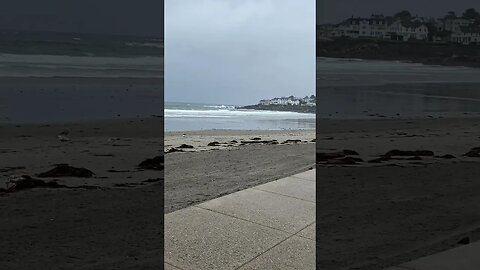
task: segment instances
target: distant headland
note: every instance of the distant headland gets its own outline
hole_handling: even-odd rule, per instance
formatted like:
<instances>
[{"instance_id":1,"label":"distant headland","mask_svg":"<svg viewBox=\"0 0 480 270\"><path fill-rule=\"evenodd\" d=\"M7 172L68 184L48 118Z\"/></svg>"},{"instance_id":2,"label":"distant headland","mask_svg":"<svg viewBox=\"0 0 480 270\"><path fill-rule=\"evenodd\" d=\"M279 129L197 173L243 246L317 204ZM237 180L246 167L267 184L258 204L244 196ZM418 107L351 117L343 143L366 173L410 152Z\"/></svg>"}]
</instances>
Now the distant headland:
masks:
<instances>
[{"instance_id":1,"label":"distant headland","mask_svg":"<svg viewBox=\"0 0 480 270\"><path fill-rule=\"evenodd\" d=\"M299 98L294 96L284 97L279 97L271 99L264 100L260 100L258 104L239 107L237 109L251 109L258 110L281 111L286 111L302 113L316 113L316 99L315 95L311 95L303 98Z\"/></svg>"}]
</instances>

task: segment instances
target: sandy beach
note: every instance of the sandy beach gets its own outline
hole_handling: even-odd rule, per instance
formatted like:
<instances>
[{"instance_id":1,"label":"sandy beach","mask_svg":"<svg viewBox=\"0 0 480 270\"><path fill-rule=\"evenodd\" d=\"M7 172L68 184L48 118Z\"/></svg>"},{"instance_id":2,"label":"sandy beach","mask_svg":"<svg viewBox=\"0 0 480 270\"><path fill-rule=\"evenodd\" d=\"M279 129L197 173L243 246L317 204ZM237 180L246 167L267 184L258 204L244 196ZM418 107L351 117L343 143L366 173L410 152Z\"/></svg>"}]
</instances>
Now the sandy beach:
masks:
<instances>
[{"instance_id":1,"label":"sandy beach","mask_svg":"<svg viewBox=\"0 0 480 270\"><path fill-rule=\"evenodd\" d=\"M320 269L380 269L456 246L466 242L480 240L480 181L480 158L463 156L473 148L480 146L480 122L478 118L438 118L434 119L317 120L318 139L317 144L317 191L321 194L317 198L317 258ZM356 151L357 155L327 159L325 153L341 152L346 149ZM379 157L387 157L386 153L394 149L415 151L424 150L397 156L393 155L378 162ZM344 161L352 161L356 163L348 166Z\"/></svg>"},{"instance_id":2,"label":"sandy beach","mask_svg":"<svg viewBox=\"0 0 480 270\"><path fill-rule=\"evenodd\" d=\"M0 242L2 243L0 269L38 269L39 265L48 269L156 269L162 265L163 232L161 211L163 194L163 171L143 169L137 167L142 161L163 154L163 122L161 118L119 120L43 125L0 125L0 174L1 182L0 203L1 226ZM26 189L5 193L12 176L28 175L41 181L54 181L67 187ZM50 170L60 163L66 163L73 167L87 169L93 172L93 176L88 178L66 177L41 178L39 174ZM61 141L56 136L65 129L69 129L68 141Z\"/></svg>"},{"instance_id":3,"label":"sandy beach","mask_svg":"<svg viewBox=\"0 0 480 270\"><path fill-rule=\"evenodd\" d=\"M172 149L179 149L185 152L175 152L167 153L165 157L165 209L166 213L208 200L307 170L315 166L315 143L311 141L315 139L315 130L260 131L212 130L214 131L171 132L165 134L165 151L168 152ZM194 148L177 148L183 144L186 144ZM207 146L215 142L214 146Z\"/></svg>"},{"instance_id":4,"label":"sandy beach","mask_svg":"<svg viewBox=\"0 0 480 270\"><path fill-rule=\"evenodd\" d=\"M164 209L166 213L305 170L315 165L315 146L320 153L331 153L348 149L359 153L353 157L363 159L354 166L323 161L317 162L318 189L322 195L317 200L320 251L317 255L323 269L377 269L455 246L465 236L471 241L480 239L480 201L478 193L479 158L462 156L471 149L479 146L480 122L476 117L466 118L343 120L318 120L318 140L314 144L315 131L228 131L224 130L166 133L164 146L161 139L162 123L161 118L41 125L1 125L0 149L2 186L14 176L26 175L67 186L58 188L39 188L0 193L0 213L2 220L0 240L7 248L2 250L1 269L33 269L40 263L47 268L110 269L154 269L161 260L162 236L160 208L165 193ZM91 178L68 177L40 178L39 174L50 170L60 163L66 163L77 168L85 168L95 173ZM377 163L368 162L393 149L406 150L431 150L434 156L396 157ZM139 169L138 165L145 160L164 153L165 157L165 183L161 179L163 171ZM69 141L63 142L56 136L67 128ZM452 159L440 158L448 154L453 155ZM194 148L179 148L184 143Z\"/></svg>"}]
</instances>

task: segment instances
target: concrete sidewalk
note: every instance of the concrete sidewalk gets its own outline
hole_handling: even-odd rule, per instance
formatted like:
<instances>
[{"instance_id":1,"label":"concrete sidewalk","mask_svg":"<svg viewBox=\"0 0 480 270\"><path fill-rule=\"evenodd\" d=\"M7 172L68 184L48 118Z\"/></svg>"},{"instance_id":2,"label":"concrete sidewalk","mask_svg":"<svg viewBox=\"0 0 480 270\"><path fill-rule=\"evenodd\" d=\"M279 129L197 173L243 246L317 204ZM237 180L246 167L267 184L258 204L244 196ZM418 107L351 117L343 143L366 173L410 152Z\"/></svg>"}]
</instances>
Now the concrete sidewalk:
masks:
<instances>
[{"instance_id":1,"label":"concrete sidewalk","mask_svg":"<svg viewBox=\"0 0 480 270\"><path fill-rule=\"evenodd\" d=\"M315 269L315 169L306 172L234 193L201 204L176 211L165 215L165 269L199 270L204 269Z\"/></svg>"},{"instance_id":2,"label":"concrete sidewalk","mask_svg":"<svg viewBox=\"0 0 480 270\"><path fill-rule=\"evenodd\" d=\"M425 257L397 266L386 269L387 270L476 270L480 269L480 242L470 244L455 248L449 250Z\"/></svg>"}]
</instances>

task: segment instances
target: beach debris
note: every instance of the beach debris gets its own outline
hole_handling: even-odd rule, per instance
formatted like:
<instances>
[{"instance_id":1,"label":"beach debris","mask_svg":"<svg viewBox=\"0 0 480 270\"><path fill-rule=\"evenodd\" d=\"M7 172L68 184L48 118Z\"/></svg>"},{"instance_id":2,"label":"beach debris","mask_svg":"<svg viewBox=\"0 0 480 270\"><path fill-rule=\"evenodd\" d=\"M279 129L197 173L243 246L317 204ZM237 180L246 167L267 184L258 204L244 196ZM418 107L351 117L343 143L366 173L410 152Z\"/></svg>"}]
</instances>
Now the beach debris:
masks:
<instances>
[{"instance_id":1,"label":"beach debris","mask_svg":"<svg viewBox=\"0 0 480 270\"><path fill-rule=\"evenodd\" d=\"M476 147L471 149L470 150L470 151L465 154L464 155L464 156L469 157L480 157L480 147Z\"/></svg>"},{"instance_id":2,"label":"beach debris","mask_svg":"<svg viewBox=\"0 0 480 270\"><path fill-rule=\"evenodd\" d=\"M316 142L316 139L313 139L309 142Z\"/></svg>"},{"instance_id":3,"label":"beach debris","mask_svg":"<svg viewBox=\"0 0 480 270\"><path fill-rule=\"evenodd\" d=\"M62 142L67 142L71 140L67 137L63 135L57 135L57 138Z\"/></svg>"},{"instance_id":4,"label":"beach debris","mask_svg":"<svg viewBox=\"0 0 480 270\"><path fill-rule=\"evenodd\" d=\"M470 243L470 239L469 237L465 237L463 238L457 242L459 244L466 245Z\"/></svg>"},{"instance_id":5,"label":"beach debris","mask_svg":"<svg viewBox=\"0 0 480 270\"><path fill-rule=\"evenodd\" d=\"M343 158L337 159L332 159L328 160L323 164L334 165L354 165L358 163L359 162L363 162L363 160L361 158L349 157L348 156Z\"/></svg>"},{"instance_id":6,"label":"beach debris","mask_svg":"<svg viewBox=\"0 0 480 270\"><path fill-rule=\"evenodd\" d=\"M16 192L22 190L37 188L43 187L44 188L57 188L66 187L66 186L58 184L57 182L53 181L46 182L42 180L32 178L32 177L27 175L24 175L20 176L13 176L8 182L8 184L13 184L6 189L0 189L0 192L8 193L12 192Z\"/></svg>"},{"instance_id":7,"label":"beach debris","mask_svg":"<svg viewBox=\"0 0 480 270\"><path fill-rule=\"evenodd\" d=\"M120 138L116 137L111 137L107 139L107 143L108 141L109 143L121 140Z\"/></svg>"},{"instance_id":8,"label":"beach debris","mask_svg":"<svg viewBox=\"0 0 480 270\"><path fill-rule=\"evenodd\" d=\"M243 145L248 144L278 144L278 141L274 139L275 140L257 140L245 141L241 141L242 146Z\"/></svg>"},{"instance_id":9,"label":"beach debris","mask_svg":"<svg viewBox=\"0 0 480 270\"><path fill-rule=\"evenodd\" d=\"M327 161L331 159L340 158L346 157L344 156L346 155L342 152L338 152L328 153L317 152L316 155L317 162L318 161Z\"/></svg>"},{"instance_id":10,"label":"beach debris","mask_svg":"<svg viewBox=\"0 0 480 270\"><path fill-rule=\"evenodd\" d=\"M236 140L232 140L229 142L233 144L234 143L238 143L238 141Z\"/></svg>"},{"instance_id":11,"label":"beach debris","mask_svg":"<svg viewBox=\"0 0 480 270\"><path fill-rule=\"evenodd\" d=\"M220 143L216 141L208 143L208 146L220 146Z\"/></svg>"},{"instance_id":12,"label":"beach debris","mask_svg":"<svg viewBox=\"0 0 480 270\"><path fill-rule=\"evenodd\" d=\"M353 150L350 150L347 149L337 152L326 153L318 152L316 154L317 163L332 165L354 165L358 163L359 162L364 162L364 160L360 158L352 157L349 156L354 155L359 155L359 153Z\"/></svg>"},{"instance_id":13,"label":"beach debris","mask_svg":"<svg viewBox=\"0 0 480 270\"><path fill-rule=\"evenodd\" d=\"M4 173L7 172L18 170L24 169L27 168L22 166L19 166L15 167L8 167L0 168L0 172Z\"/></svg>"},{"instance_id":14,"label":"beach debris","mask_svg":"<svg viewBox=\"0 0 480 270\"><path fill-rule=\"evenodd\" d=\"M114 155L112 154L93 154L93 156L102 157L114 157Z\"/></svg>"},{"instance_id":15,"label":"beach debris","mask_svg":"<svg viewBox=\"0 0 480 270\"><path fill-rule=\"evenodd\" d=\"M57 135L57 138L62 142L66 142L71 140L66 136L69 135L70 131L68 128L64 130Z\"/></svg>"},{"instance_id":16,"label":"beach debris","mask_svg":"<svg viewBox=\"0 0 480 270\"><path fill-rule=\"evenodd\" d=\"M371 160L367 161L370 163L380 163L384 161L397 160L404 160L415 161L422 160L422 156L434 156L434 152L427 150L406 151L396 150L391 150L386 153L378 158ZM403 158L398 158L400 157L405 157Z\"/></svg>"},{"instance_id":17,"label":"beach debris","mask_svg":"<svg viewBox=\"0 0 480 270\"><path fill-rule=\"evenodd\" d=\"M183 144L177 147L179 149L190 149L194 148L194 146L185 144Z\"/></svg>"},{"instance_id":18,"label":"beach debris","mask_svg":"<svg viewBox=\"0 0 480 270\"><path fill-rule=\"evenodd\" d=\"M184 151L179 149L173 148L169 149L166 153L180 152L184 152Z\"/></svg>"},{"instance_id":19,"label":"beach debris","mask_svg":"<svg viewBox=\"0 0 480 270\"><path fill-rule=\"evenodd\" d=\"M159 182L163 180L162 178L156 178L152 179L148 179L141 182L148 183L152 183Z\"/></svg>"},{"instance_id":20,"label":"beach debris","mask_svg":"<svg viewBox=\"0 0 480 270\"><path fill-rule=\"evenodd\" d=\"M370 163L380 163L384 161L388 161L392 158L388 157L385 157L383 156L381 157L367 161Z\"/></svg>"},{"instance_id":21,"label":"beach debris","mask_svg":"<svg viewBox=\"0 0 480 270\"><path fill-rule=\"evenodd\" d=\"M343 151L344 156L345 155L359 155L359 153L353 150L345 149Z\"/></svg>"},{"instance_id":22,"label":"beach debris","mask_svg":"<svg viewBox=\"0 0 480 270\"><path fill-rule=\"evenodd\" d=\"M438 158L447 159L452 159L457 158L455 156L450 154L445 154L447 155L437 156Z\"/></svg>"},{"instance_id":23,"label":"beach debris","mask_svg":"<svg viewBox=\"0 0 480 270\"><path fill-rule=\"evenodd\" d=\"M297 139L288 139L283 142L282 143L282 144L293 143L298 143L302 142L301 140Z\"/></svg>"},{"instance_id":24,"label":"beach debris","mask_svg":"<svg viewBox=\"0 0 480 270\"><path fill-rule=\"evenodd\" d=\"M60 177L75 177L88 178L92 177L94 173L91 171L87 169L83 168L78 168L70 166L67 164L57 164L56 167L46 172L41 173L36 175L41 178Z\"/></svg>"},{"instance_id":25,"label":"beach debris","mask_svg":"<svg viewBox=\"0 0 480 270\"><path fill-rule=\"evenodd\" d=\"M251 140L256 141L258 141L263 140L259 137L253 137L255 138L251 138Z\"/></svg>"},{"instance_id":26,"label":"beach debris","mask_svg":"<svg viewBox=\"0 0 480 270\"><path fill-rule=\"evenodd\" d=\"M164 156L156 156L156 157L142 161L138 166L138 168L148 170L163 170L164 168Z\"/></svg>"},{"instance_id":27,"label":"beach debris","mask_svg":"<svg viewBox=\"0 0 480 270\"><path fill-rule=\"evenodd\" d=\"M434 156L434 151L424 150L406 151L394 149L389 151L385 154L384 153L384 157L401 156Z\"/></svg>"},{"instance_id":28,"label":"beach debris","mask_svg":"<svg viewBox=\"0 0 480 270\"><path fill-rule=\"evenodd\" d=\"M111 170L107 170L107 172L115 173L119 173L132 172L129 170L119 170L109 169Z\"/></svg>"},{"instance_id":29,"label":"beach debris","mask_svg":"<svg viewBox=\"0 0 480 270\"><path fill-rule=\"evenodd\" d=\"M139 183L118 183L113 185L116 187L135 187L139 185L143 185Z\"/></svg>"}]
</instances>

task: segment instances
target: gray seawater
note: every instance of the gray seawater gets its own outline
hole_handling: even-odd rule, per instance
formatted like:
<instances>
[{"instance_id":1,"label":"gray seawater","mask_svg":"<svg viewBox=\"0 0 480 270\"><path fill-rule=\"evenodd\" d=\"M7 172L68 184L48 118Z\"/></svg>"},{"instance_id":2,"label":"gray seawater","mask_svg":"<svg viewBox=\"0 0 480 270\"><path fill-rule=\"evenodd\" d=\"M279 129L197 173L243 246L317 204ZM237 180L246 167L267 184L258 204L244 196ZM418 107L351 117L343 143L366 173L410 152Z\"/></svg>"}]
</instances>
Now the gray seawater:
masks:
<instances>
[{"instance_id":1,"label":"gray seawater","mask_svg":"<svg viewBox=\"0 0 480 270\"><path fill-rule=\"evenodd\" d=\"M146 117L163 114L163 39L146 37L112 36L40 32L22 32L0 31L0 122L13 123L41 123L62 122L125 118Z\"/></svg>"},{"instance_id":2,"label":"gray seawater","mask_svg":"<svg viewBox=\"0 0 480 270\"><path fill-rule=\"evenodd\" d=\"M370 118L385 117L398 118L435 117L480 116L480 69L460 67L431 66L419 64L388 61L372 61L352 59L317 58L317 105L320 118Z\"/></svg>"}]
</instances>

